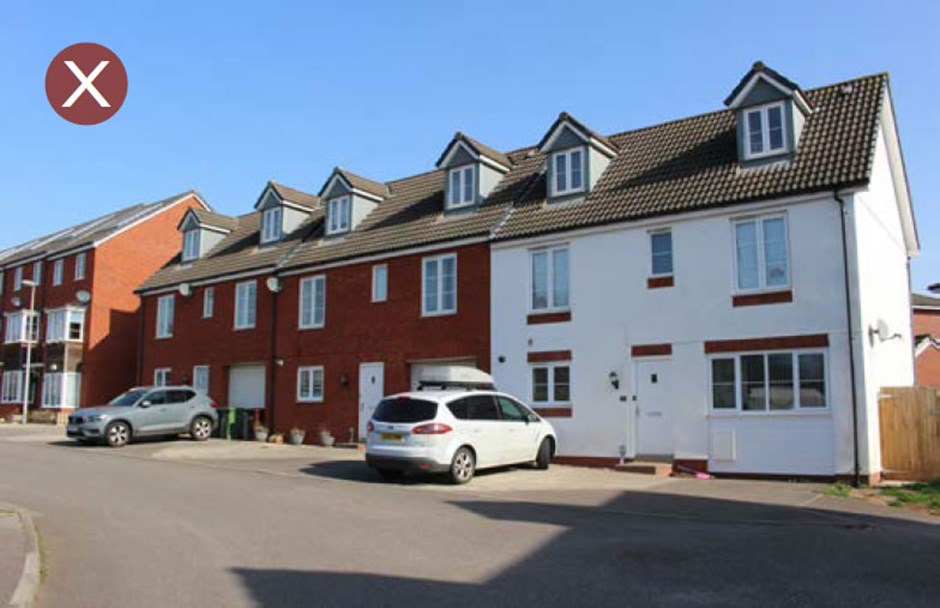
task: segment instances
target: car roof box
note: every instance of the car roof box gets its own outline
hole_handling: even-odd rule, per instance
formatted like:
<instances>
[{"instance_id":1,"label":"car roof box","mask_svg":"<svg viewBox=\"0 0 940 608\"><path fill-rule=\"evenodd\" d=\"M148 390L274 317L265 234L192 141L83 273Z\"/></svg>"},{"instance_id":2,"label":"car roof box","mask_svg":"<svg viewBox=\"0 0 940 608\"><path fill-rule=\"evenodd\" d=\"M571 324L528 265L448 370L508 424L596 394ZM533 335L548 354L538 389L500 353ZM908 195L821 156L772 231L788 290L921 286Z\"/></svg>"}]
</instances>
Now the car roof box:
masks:
<instances>
[{"instance_id":1,"label":"car roof box","mask_svg":"<svg viewBox=\"0 0 940 608\"><path fill-rule=\"evenodd\" d=\"M456 365L435 365L424 369L419 378L418 390L433 389L466 389L495 390L495 385L491 375L476 368Z\"/></svg>"}]
</instances>

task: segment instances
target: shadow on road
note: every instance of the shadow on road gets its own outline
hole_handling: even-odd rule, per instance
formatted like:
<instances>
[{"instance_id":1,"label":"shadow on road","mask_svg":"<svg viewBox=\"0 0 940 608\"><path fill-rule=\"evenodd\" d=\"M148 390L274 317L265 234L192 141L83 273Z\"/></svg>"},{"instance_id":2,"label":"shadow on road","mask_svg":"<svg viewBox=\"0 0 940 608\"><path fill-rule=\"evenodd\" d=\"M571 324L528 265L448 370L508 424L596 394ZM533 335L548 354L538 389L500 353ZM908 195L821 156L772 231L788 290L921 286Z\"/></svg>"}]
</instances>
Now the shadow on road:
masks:
<instances>
[{"instance_id":1,"label":"shadow on road","mask_svg":"<svg viewBox=\"0 0 940 608\"><path fill-rule=\"evenodd\" d=\"M392 481L386 481L373 469L360 460L352 461L346 460L316 462L299 470L303 473L314 476L351 481L397 485L452 485L446 476L441 474L430 474L410 473L398 480ZM476 478L485 478L491 475L500 475L516 467L500 467L476 472Z\"/></svg>"},{"instance_id":2,"label":"shadow on road","mask_svg":"<svg viewBox=\"0 0 940 608\"><path fill-rule=\"evenodd\" d=\"M488 520L503 533L511 535L515 524L541 524L561 528L555 540L486 580L466 580L478 560L480 548L462 548L459 533L440 539L442 546L451 546L452 581L422 579L421 556L409 555L406 537L402 547L362 547L362 552L382 552L388 564L398 564L400 559L416 559L414 577L387 576L381 572L344 572L273 570L239 568L233 570L259 606L396 606L400 605L483 606L756 606L853 605L876 606L936 606L936 556L940 550L940 527L907 521L711 499L628 491L598 507L503 501L451 501L453 506Z\"/></svg>"}]
</instances>

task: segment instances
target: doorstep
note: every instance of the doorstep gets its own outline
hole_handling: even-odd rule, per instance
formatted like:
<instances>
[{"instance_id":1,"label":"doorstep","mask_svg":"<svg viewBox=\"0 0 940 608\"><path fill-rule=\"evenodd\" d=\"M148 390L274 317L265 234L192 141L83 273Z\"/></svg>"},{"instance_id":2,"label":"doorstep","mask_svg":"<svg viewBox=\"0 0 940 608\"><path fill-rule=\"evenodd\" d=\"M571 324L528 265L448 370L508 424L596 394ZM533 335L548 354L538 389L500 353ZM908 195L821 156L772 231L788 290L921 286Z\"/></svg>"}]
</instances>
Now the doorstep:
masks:
<instances>
[{"instance_id":1,"label":"doorstep","mask_svg":"<svg viewBox=\"0 0 940 608\"><path fill-rule=\"evenodd\" d=\"M673 466L672 462L666 462L647 460L636 460L613 466L615 471L649 475L660 477L668 477L672 475L673 471Z\"/></svg>"}]
</instances>

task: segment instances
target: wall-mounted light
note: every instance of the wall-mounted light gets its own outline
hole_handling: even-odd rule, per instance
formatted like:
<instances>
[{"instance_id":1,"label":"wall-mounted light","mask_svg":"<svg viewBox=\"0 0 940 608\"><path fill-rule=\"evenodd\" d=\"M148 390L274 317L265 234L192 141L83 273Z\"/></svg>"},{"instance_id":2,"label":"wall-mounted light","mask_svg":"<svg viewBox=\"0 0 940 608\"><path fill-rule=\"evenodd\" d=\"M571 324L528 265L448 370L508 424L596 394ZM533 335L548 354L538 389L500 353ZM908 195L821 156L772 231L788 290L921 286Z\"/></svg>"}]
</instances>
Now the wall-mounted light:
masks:
<instances>
[{"instance_id":1,"label":"wall-mounted light","mask_svg":"<svg viewBox=\"0 0 940 608\"><path fill-rule=\"evenodd\" d=\"M615 390L619 388L620 384L620 380L618 375L615 371L611 371L608 376L609 381L611 385Z\"/></svg>"},{"instance_id":2,"label":"wall-mounted light","mask_svg":"<svg viewBox=\"0 0 940 608\"><path fill-rule=\"evenodd\" d=\"M285 364L285 360L282 358L277 358L275 361L276 365L280 367L283 367Z\"/></svg>"},{"instance_id":3,"label":"wall-mounted light","mask_svg":"<svg viewBox=\"0 0 940 608\"><path fill-rule=\"evenodd\" d=\"M58 370L58 364L54 363L53 363L51 364L50 365L50 371L54 372Z\"/></svg>"}]
</instances>

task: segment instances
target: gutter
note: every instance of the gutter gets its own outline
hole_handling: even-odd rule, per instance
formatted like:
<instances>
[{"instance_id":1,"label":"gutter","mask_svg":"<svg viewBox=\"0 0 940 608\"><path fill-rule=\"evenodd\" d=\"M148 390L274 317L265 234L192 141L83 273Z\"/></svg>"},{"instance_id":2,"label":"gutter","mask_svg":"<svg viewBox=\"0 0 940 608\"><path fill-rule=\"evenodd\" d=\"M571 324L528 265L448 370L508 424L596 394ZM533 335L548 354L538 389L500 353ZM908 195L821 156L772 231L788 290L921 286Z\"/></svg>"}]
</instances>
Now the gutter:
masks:
<instances>
[{"instance_id":1,"label":"gutter","mask_svg":"<svg viewBox=\"0 0 940 608\"><path fill-rule=\"evenodd\" d=\"M853 445L853 487L859 487L861 483L859 445L858 434L859 430L858 413L858 402L856 380L855 354L853 342L853 325L847 239L846 222L846 209L844 199L840 197L838 187L833 192L833 196L839 205L841 218L840 217L841 238L843 261L845 302L846 310L847 336L849 351L850 377L852 413Z\"/></svg>"}]
</instances>

